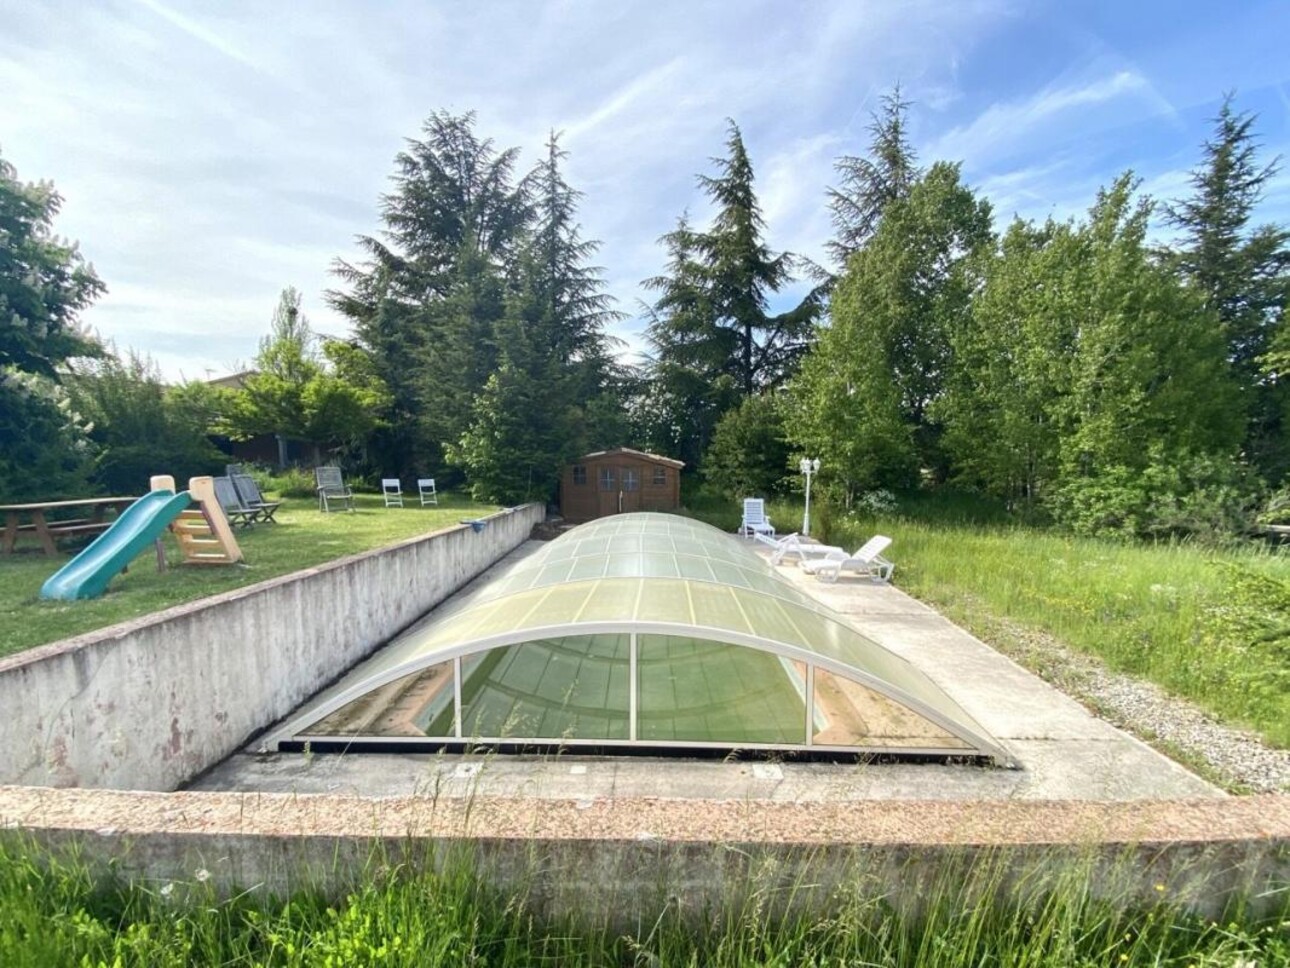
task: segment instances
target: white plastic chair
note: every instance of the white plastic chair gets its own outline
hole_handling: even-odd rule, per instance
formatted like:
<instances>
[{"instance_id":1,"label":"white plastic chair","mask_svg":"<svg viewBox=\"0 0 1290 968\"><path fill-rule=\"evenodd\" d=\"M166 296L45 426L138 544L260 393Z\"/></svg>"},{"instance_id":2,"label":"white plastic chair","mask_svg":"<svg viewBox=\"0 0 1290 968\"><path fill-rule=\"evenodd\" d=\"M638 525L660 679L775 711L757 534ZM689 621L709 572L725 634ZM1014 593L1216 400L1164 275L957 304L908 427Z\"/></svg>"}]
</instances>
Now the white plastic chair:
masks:
<instances>
[{"instance_id":1,"label":"white plastic chair","mask_svg":"<svg viewBox=\"0 0 1290 968\"><path fill-rule=\"evenodd\" d=\"M396 506L400 507L404 506L400 479L382 479L381 482L383 498L386 507Z\"/></svg>"},{"instance_id":2,"label":"white plastic chair","mask_svg":"<svg viewBox=\"0 0 1290 968\"><path fill-rule=\"evenodd\" d=\"M425 478L417 481L421 507L431 503L438 507L437 493L434 478Z\"/></svg>"},{"instance_id":3,"label":"white plastic chair","mask_svg":"<svg viewBox=\"0 0 1290 968\"><path fill-rule=\"evenodd\" d=\"M744 502L743 516L738 533L742 536L767 535L772 537L776 534L775 529L766 516L764 498L746 498Z\"/></svg>"},{"instance_id":4,"label":"white plastic chair","mask_svg":"<svg viewBox=\"0 0 1290 968\"><path fill-rule=\"evenodd\" d=\"M874 577L884 582L890 580L895 565L880 555L892 542L892 538L876 535L851 555L840 549L832 548L822 557L805 557L798 563L802 569L822 580L836 582L843 570L852 570L862 575Z\"/></svg>"}]
</instances>

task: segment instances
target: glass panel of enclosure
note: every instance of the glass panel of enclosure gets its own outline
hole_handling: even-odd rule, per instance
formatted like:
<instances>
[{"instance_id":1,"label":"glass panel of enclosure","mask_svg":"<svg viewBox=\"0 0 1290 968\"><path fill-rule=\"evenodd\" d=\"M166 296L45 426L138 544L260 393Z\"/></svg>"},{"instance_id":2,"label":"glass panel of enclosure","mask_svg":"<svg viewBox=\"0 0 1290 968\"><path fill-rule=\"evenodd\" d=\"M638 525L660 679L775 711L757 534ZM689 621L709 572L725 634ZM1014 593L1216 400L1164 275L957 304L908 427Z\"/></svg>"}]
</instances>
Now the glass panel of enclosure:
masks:
<instances>
[{"instance_id":1,"label":"glass panel of enclosure","mask_svg":"<svg viewBox=\"0 0 1290 968\"><path fill-rule=\"evenodd\" d=\"M901 704L895 702L857 681L817 668L814 673L813 691L814 705L812 742L816 745L911 750L945 750L970 749L968 745L945 729Z\"/></svg>"},{"instance_id":2,"label":"glass panel of enclosure","mask_svg":"<svg viewBox=\"0 0 1290 968\"><path fill-rule=\"evenodd\" d=\"M638 685L636 741L736 745L752 744L905 750L969 750L973 747L930 720L853 679L761 650L697 638L646 634L638 636L636 672ZM626 741L631 739L631 636L625 633L543 639L497 648L461 658L462 740ZM457 739L453 662L444 662L395 680L361 696L300 731L300 735L346 737L422 737L446 740Z\"/></svg>"},{"instance_id":3,"label":"glass panel of enclosure","mask_svg":"<svg viewBox=\"0 0 1290 968\"><path fill-rule=\"evenodd\" d=\"M370 737L452 735L455 710L455 692L453 676L453 663L449 661L434 665L424 670L402 677L366 693L299 731L302 734L319 736ZM446 727L447 733L435 732Z\"/></svg>"},{"instance_id":4,"label":"glass panel of enclosure","mask_svg":"<svg viewBox=\"0 0 1290 968\"><path fill-rule=\"evenodd\" d=\"M639 696L637 738L643 742L657 741L726 744L803 744L805 731L804 701L781 660L771 653L709 640L674 636L642 635L638 637Z\"/></svg>"},{"instance_id":5,"label":"glass panel of enclosure","mask_svg":"<svg viewBox=\"0 0 1290 968\"><path fill-rule=\"evenodd\" d=\"M462 736L466 739L624 740L629 739L629 637L626 633L544 639L493 649L462 661ZM435 738L453 736L451 716L434 721L425 734Z\"/></svg>"}]
</instances>

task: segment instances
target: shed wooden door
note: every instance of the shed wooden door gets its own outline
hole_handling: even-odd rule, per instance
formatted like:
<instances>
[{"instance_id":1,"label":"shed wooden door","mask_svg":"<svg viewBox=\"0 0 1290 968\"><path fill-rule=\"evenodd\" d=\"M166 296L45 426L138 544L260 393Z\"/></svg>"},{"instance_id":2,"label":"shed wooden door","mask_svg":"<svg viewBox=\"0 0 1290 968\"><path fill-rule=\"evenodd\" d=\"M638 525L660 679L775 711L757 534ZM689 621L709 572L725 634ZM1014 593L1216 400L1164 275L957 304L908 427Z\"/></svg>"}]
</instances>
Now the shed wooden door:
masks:
<instances>
[{"instance_id":1,"label":"shed wooden door","mask_svg":"<svg viewBox=\"0 0 1290 968\"><path fill-rule=\"evenodd\" d=\"M642 485L643 469L639 463L625 464L619 470L619 477L622 494L620 502L620 509L623 513L640 511L642 506Z\"/></svg>"},{"instance_id":2,"label":"shed wooden door","mask_svg":"<svg viewBox=\"0 0 1290 968\"><path fill-rule=\"evenodd\" d=\"M641 510L641 494L642 472L638 464L601 464L598 469L597 482L598 517Z\"/></svg>"}]
</instances>

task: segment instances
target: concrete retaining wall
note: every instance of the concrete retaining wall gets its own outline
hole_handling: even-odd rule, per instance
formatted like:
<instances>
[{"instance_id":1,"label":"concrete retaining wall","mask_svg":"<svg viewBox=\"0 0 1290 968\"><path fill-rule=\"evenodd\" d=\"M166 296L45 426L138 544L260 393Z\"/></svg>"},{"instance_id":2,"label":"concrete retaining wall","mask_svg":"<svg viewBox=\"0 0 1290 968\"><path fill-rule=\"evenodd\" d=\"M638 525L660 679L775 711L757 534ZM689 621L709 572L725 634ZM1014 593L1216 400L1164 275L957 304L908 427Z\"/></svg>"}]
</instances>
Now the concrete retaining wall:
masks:
<instances>
[{"instance_id":1,"label":"concrete retaining wall","mask_svg":"<svg viewBox=\"0 0 1290 968\"><path fill-rule=\"evenodd\" d=\"M462 525L233 591L0 660L0 783L169 791L223 759L256 732L268 726L525 540L545 511L537 504L491 515L481 532Z\"/></svg>"},{"instance_id":2,"label":"concrete retaining wall","mask_svg":"<svg viewBox=\"0 0 1290 968\"><path fill-rule=\"evenodd\" d=\"M1238 899L1262 917L1283 911L1290 877L1290 798L1280 796L1124 803L871 801L841 804L598 798L589 802L525 798L354 797L247 793L150 793L0 787L0 844L32 845L153 884L209 884L223 894L249 888L282 897L307 888L338 897L380 868L422 868L464 862L498 892L522 893L538 914L576 916L623 931L648 929L661 910L697 921L755 909L830 915L851 902L886 903L913 910L950 888L967 903L1010 896L1020 902L1063 883L1124 904L1169 900L1215 918Z\"/></svg>"}]
</instances>

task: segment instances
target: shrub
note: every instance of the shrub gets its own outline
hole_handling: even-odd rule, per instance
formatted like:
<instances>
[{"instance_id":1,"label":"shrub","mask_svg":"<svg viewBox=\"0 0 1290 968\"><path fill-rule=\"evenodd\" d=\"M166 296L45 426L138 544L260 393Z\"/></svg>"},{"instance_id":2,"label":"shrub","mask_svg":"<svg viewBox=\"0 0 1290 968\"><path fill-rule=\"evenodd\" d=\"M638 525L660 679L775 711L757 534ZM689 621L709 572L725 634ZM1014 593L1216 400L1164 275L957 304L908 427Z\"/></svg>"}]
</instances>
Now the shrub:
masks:
<instances>
[{"instance_id":1,"label":"shrub","mask_svg":"<svg viewBox=\"0 0 1290 968\"><path fill-rule=\"evenodd\" d=\"M316 484L312 472L293 467L274 473L255 468L250 469L262 491L276 492L280 497L295 498L313 498L316 494Z\"/></svg>"},{"instance_id":2,"label":"shrub","mask_svg":"<svg viewBox=\"0 0 1290 968\"><path fill-rule=\"evenodd\" d=\"M1221 564L1225 576L1225 588L1221 603L1208 608L1205 613L1203 637L1207 645L1232 657L1226 665L1246 696L1246 714L1256 721L1263 718L1284 722L1290 711L1290 581L1235 564Z\"/></svg>"},{"instance_id":3,"label":"shrub","mask_svg":"<svg viewBox=\"0 0 1290 968\"><path fill-rule=\"evenodd\" d=\"M74 413L62 388L47 379L29 374L0 371L0 501L9 502L83 497L93 490L89 481L96 449L88 438L82 420Z\"/></svg>"},{"instance_id":4,"label":"shrub","mask_svg":"<svg viewBox=\"0 0 1290 968\"><path fill-rule=\"evenodd\" d=\"M1247 468L1227 458L1205 455L1168 456L1157 449L1144 469L1113 465L1094 475L1072 479L1055 490L1048 503L1055 520L1079 534L1098 536L1152 537L1189 537L1211 542L1224 540L1245 532L1253 521L1260 494L1258 482Z\"/></svg>"},{"instance_id":5,"label":"shrub","mask_svg":"<svg viewBox=\"0 0 1290 968\"><path fill-rule=\"evenodd\" d=\"M716 426L712 442L704 456L703 476L720 492L730 499L784 493L787 489L790 450L784 435L782 419L776 401L768 396L747 397L739 406L725 414Z\"/></svg>"}]
</instances>

